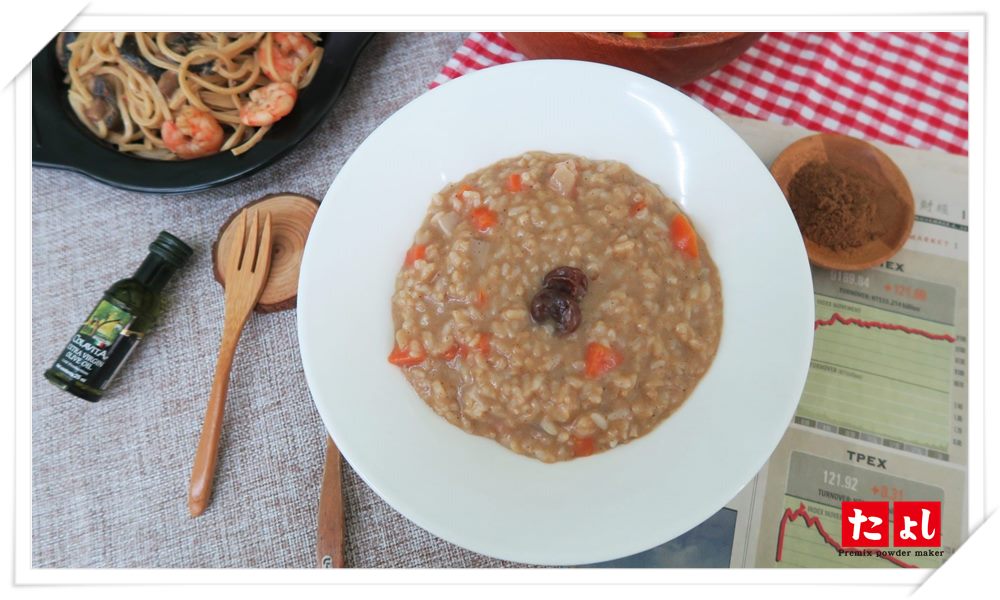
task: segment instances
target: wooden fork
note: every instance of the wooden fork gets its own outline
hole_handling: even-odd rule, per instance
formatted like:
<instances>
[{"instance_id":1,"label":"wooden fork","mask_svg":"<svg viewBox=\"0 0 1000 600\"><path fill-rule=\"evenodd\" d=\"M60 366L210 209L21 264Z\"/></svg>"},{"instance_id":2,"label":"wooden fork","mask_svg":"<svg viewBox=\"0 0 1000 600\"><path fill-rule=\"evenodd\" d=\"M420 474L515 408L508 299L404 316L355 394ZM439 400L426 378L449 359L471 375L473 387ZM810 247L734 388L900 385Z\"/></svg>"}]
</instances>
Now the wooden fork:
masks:
<instances>
[{"instance_id":1,"label":"wooden fork","mask_svg":"<svg viewBox=\"0 0 1000 600\"><path fill-rule=\"evenodd\" d=\"M243 329L253 308L258 302L267 280L271 258L271 216L267 213L258 239L258 213L254 210L250 229L247 233L247 210L243 210L238 219L236 237L225 260L227 270L225 274L225 319L215 374L205 418L194 461L188 493L188 507L192 516L199 516L204 512L210 502L229 380L234 354Z\"/></svg>"}]
</instances>

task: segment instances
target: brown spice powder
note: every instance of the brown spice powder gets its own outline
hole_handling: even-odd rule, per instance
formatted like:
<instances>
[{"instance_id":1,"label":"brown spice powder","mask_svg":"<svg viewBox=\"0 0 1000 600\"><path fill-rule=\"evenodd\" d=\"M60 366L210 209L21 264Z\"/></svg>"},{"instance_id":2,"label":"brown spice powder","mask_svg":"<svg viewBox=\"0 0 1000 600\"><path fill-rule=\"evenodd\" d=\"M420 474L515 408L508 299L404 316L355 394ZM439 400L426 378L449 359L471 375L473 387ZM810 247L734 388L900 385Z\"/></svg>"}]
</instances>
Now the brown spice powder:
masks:
<instances>
[{"instance_id":1,"label":"brown spice powder","mask_svg":"<svg viewBox=\"0 0 1000 600\"><path fill-rule=\"evenodd\" d=\"M845 251L859 247L881 236L884 232L883 219L890 216L881 214L880 207L889 208L899 201L893 189L859 170L814 161L805 165L795 173L789 184L789 201L795 218L803 235L815 243L837 251Z\"/></svg>"}]
</instances>

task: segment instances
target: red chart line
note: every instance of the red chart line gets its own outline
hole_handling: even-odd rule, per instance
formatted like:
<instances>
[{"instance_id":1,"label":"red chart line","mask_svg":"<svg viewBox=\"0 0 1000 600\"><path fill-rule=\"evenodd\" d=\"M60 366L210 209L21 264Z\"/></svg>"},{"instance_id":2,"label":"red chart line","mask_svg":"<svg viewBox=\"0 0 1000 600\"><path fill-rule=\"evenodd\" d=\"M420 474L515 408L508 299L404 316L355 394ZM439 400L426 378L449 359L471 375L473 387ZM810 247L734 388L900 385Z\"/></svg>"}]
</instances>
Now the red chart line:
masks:
<instances>
[{"instance_id":1,"label":"red chart line","mask_svg":"<svg viewBox=\"0 0 1000 600\"><path fill-rule=\"evenodd\" d=\"M794 511L787 507L779 524L776 554L776 562L780 562L782 558L783 546L786 524L801 517L808 528L814 527L826 543L838 551L845 551L843 547L826 532L818 516L813 516L809 514L804 504L800 503L800 507ZM916 566L905 562L894 556L882 554L874 556L888 561L900 567L909 568L917 568ZM849 548L847 550L861 551L861 549Z\"/></svg>"},{"instance_id":2,"label":"red chart line","mask_svg":"<svg viewBox=\"0 0 1000 600\"><path fill-rule=\"evenodd\" d=\"M919 335L932 340L946 341L953 344L956 340L953 336L946 334L936 334L927 331L898 324L878 322L879 321L866 321L855 318L846 318L838 313L833 313L829 319L815 321L814 331L821 327L830 326L834 324L849 325L853 325L865 328L876 328L884 330L899 331L909 334L915 335Z\"/></svg>"}]
</instances>

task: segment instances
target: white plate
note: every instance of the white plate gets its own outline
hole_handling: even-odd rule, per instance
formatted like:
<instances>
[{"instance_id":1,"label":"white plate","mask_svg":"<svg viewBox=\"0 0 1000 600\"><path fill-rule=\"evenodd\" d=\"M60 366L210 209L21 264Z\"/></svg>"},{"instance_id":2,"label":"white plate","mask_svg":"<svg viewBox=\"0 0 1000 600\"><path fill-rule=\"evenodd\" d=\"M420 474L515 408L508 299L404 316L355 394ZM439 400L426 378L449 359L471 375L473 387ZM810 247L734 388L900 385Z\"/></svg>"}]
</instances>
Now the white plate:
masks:
<instances>
[{"instance_id":1,"label":"white plate","mask_svg":"<svg viewBox=\"0 0 1000 600\"><path fill-rule=\"evenodd\" d=\"M529 61L475 72L420 96L389 118L360 145L332 183L312 227L300 275L298 329L305 374L323 421L354 470L388 503L419 526L444 539L480 553L527 563L578 564L617 558L654 547L696 526L728 502L765 463L788 425L802 391L813 341L813 287L801 237L781 191L751 149L717 117L670 87L631 72L598 64L570 61ZM587 458L549 465L514 453L492 441L466 433L437 416L414 392L400 371L386 361L394 340L390 301L397 272L434 192L491 162L534 149L622 161L657 184L689 214L719 268L723 287L724 324L716 361L685 404L653 432L627 445Z\"/></svg>"}]
</instances>

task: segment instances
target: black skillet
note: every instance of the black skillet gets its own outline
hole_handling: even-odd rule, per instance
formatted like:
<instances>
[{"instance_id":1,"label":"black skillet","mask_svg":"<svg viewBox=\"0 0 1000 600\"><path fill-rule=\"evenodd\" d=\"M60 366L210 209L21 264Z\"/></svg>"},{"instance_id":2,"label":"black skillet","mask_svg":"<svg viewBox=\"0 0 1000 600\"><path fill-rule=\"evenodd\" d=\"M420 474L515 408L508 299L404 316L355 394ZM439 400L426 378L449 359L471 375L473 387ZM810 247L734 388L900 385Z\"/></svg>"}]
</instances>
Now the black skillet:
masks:
<instances>
[{"instance_id":1,"label":"black skillet","mask_svg":"<svg viewBox=\"0 0 1000 600\"><path fill-rule=\"evenodd\" d=\"M279 159L304 139L332 108L344 87L360 53L374 33L323 33L324 54L312 83L301 91L293 111L276 124L258 144L239 157L226 152L199 159L180 161L159 161L140 158L119 152L112 146L95 137L78 120L69 105L66 85L55 54L55 40L46 45L32 61L33 127L33 165L75 171L112 186L141 192L162 193L192 192L228 183L257 171Z\"/></svg>"}]
</instances>

